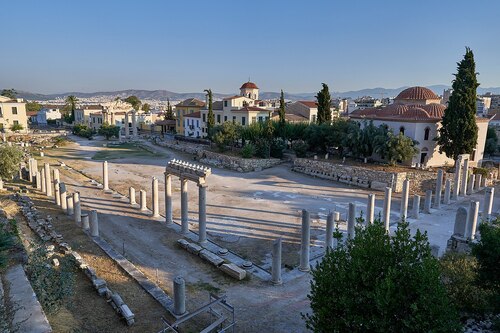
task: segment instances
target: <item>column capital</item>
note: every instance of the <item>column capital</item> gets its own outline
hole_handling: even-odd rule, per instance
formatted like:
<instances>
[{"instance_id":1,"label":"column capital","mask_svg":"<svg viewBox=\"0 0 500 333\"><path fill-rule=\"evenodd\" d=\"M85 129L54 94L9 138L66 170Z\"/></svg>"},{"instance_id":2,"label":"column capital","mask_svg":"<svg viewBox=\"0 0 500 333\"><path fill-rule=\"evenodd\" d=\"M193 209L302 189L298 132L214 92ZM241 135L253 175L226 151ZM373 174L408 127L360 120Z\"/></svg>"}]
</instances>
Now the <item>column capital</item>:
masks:
<instances>
[{"instance_id":1,"label":"column capital","mask_svg":"<svg viewBox=\"0 0 500 333\"><path fill-rule=\"evenodd\" d=\"M199 188L206 188L209 186L205 183L202 183L198 182L197 185Z\"/></svg>"}]
</instances>

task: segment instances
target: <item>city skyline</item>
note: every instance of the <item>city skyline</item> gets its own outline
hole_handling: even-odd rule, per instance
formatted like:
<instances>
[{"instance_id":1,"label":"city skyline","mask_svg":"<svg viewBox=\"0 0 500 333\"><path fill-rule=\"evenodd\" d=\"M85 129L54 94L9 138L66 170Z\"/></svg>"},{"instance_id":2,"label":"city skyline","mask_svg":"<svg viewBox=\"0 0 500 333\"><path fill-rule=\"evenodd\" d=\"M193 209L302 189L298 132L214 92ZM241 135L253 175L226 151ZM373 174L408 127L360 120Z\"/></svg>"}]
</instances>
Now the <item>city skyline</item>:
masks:
<instances>
[{"instance_id":1,"label":"city skyline","mask_svg":"<svg viewBox=\"0 0 500 333\"><path fill-rule=\"evenodd\" d=\"M264 91L310 92L318 90L321 82L328 83L332 91L344 91L378 87L391 88L415 85L451 85L457 62L463 56L466 46L470 46L475 54L481 87L498 87L500 71L495 55L500 47L494 44L489 36L500 30L500 24L494 17L500 5L491 0L472 12L466 1L422 1L418 3L401 3L396 1L343 3L331 3L326 1L273 3L259 1L243 4L224 1L206 3L197 1L178 3L151 1L139 6L129 1L86 2L81 3L20 1L4 4L0 17L0 28L9 33L11 52L4 52L1 68L0 87L47 94L73 91L88 92L136 89L193 92L208 88L221 93L229 93L250 78Z\"/></svg>"}]
</instances>

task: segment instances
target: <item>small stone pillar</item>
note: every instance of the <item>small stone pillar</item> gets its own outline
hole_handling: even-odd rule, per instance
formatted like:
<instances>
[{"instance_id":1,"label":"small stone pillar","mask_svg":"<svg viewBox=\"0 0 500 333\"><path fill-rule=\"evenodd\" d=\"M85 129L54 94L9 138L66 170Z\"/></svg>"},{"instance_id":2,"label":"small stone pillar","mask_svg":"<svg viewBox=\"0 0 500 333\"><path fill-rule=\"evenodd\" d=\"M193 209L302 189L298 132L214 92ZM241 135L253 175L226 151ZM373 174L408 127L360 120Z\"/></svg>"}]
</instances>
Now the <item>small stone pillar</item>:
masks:
<instances>
[{"instance_id":1,"label":"small stone pillar","mask_svg":"<svg viewBox=\"0 0 500 333\"><path fill-rule=\"evenodd\" d=\"M429 214L431 214L431 210L432 196L432 190L427 190L426 192L424 204L424 213Z\"/></svg>"},{"instance_id":2,"label":"small stone pillar","mask_svg":"<svg viewBox=\"0 0 500 333\"><path fill-rule=\"evenodd\" d=\"M403 189L401 202L400 213L400 219L403 220L407 218L408 205L409 197L409 193L410 181L406 178L403 183Z\"/></svg>"},{"instance_id":3,"label":"small stone pillar","mask_svg":"<svg viewBox=\"0 0 500 333\"><path fill-rule=\"evenodd\" d=\"M42 171L40 173L41 189L41 191L45 194L47 193L45 177L45 172L42 168Z\"/></svg>"},{"instance_id":4,"label":"small stone pillar","mask_svg":"<svg viewBox=\"0 0 500 333\"><path fill-rule=\"evenodd\" d=\"M310 271L309 259L310 255L310 216L308 210L302 209L302 225L301 244L300 261L299 270L305 272Z\"/></svg>"},{"instance_id":5,"label":"small stone pillar","mask_svg":"<svg viewBox=\"0 0 500 333\"><path fill-rule=\"evenodd\" d=\"M334 217L334 221L337 222L341 221L340 220L340 212L336 211L333 212Z\"/></svg>"},{"instance_id":6,"label":"small stone pillar","mask_svg":"<svg viewBox=\"0 0 500 333\"><path fill-rule=\"evenodd\" d=\"M383 211L383 215L382 217L385 228L386 231L389 232L390 221L391 201L392 194L392 190L390 187L386 187L385 189L384 202Z\"/></svg>"},{"instance_id":7,"label":"small stone pillar","mask_svg":"<svg viewBox=\"0 0 500 333\"><path fill-rule=\"evenodd\" d=\"M371 193L369 194L368 195L367 213L366 217L367 221L367 224L373 224L374 220L375 202L375 194Z\"/></svg>"},{"instance_id":8,"label":"small stone pillar","mask_svg":"<svg viewBox=\"0 0 500 333\"><path fill-rule=\"evenodd\" d=\"M166 224L169 225L173 224L172 211L173 213L172 204L172 186L171 188L172 177L171 175L165 172L165 214Z\"/></svg>"},{"instance_id":9,"label":"small stone pillar","mask_svg":"<svg viewBox=\"0 0 500 333\"><path fill-rule=\"evenodd\" d=\"M355 203L349 203L349 209L347 225L347 233L348 239L350 239L354 238L355 234L355 222L356 214L356 207Z\"/></svg>"},{"instance_id":10,"label":"small stone pillar","mask_svg":"<svg viewBox=\"0 0 500 333\"><path fill-rule=\"evenodd\" d=\"M206 223L207 225L206 214L206 195L207 185L205 184L198 184L199 192L199 232L198 237L199 235L198 243L203 244L207 242Z\"/></svg>"},{"instance_id":11,"label":"small stone pillar","mask_svg":"<svg viewBox=\"0 0 500 333\"><path fill-rule=\"evenodd\" d=\"M446 179L445 186L444 203L445 204L450 204L451 190L451 181L450 179Z\"/></svg>"},{"instance_id":12,"label":"small stone pillar","mask_svg":"<svg viewBox=\"0 0 500 333\"><path fill-rule=\"evenodd\" d=\"M181 232L184 236L185 235L189 233L189 229L188 208L188 180L184 178L181 178Z\"/></svg>"},{"instance_id":13,"label":"small stone pillar","mask_svg":"<svg viewBox=\"0 0 500 333\"><path fill-rule=\"evenodd\" d=\"M32 160L32 170L30 171L32 174L33 178L36 177L38 170L38 163L36 159L34 157Z\"/></svg>"},{"instance_id":14,"label":"small stone pillar","mask_svg":"<svg viewBox=\"0 0 500 333\"><path fill-rule=\"evenodd\" d=\"M129 203L132 205L136 204L136 195L135 188L133 187L129 187Z\"/></svg>"},{"instance_id":15,"label":"small stone pillar","mask_svg":"<svg viewBox=\"0 0 500 333\"><path fill-rule=\"evenodd\" d=\"M469 211L467 217L467 221L465 233L465 238L475 239L476 229L479 210L479 201L471 201Z\"/></svg>"},{"instance_id":16,"label":"small stone pillar","mask_svg":"<svg viewBox=\"0 0 500 333\"><path fill-rule=\"evenodd\" d=\"M36 172L36 176L34 177L36 177L35 182L36 180L36 186L37 190L42 190L42 186L41 173L37 170Z\"/></svg>"},{"instance_id":17,"label":"small stone pillar","mask_svg":"<svg viewBox=\"0 0 500 333\"><path fill-rule=\"evenodd\" d=\"M103 190L105 191L109 191L109 185L108 168L108 163L109 162L105 161L103 163Z\"/></svg>"},{"instance_id":18,"label":"small stone pillar","mask_svg":"<svg viewBox=\"0 0 500 333\"><path fill-rule=\"evenodd\" d=\"M461 187L460 191L463 196L466 196L467 187L468 175L469 158L469 154L465 154L463 171L462 176L462 180Z\"/></svg>"},{"instance_id":19,"label":"small stone pillar","mask_svg":"<svg viewBox=\"0 0 500 333\"><path fill-rule=\"evenodd\" d=\"M160 216L159 211L159 203L158 184L158 179L155 177L153 177L152 182L152 217L155 218L159 217Z\"/></svg>"},{"instance_id":20,"label":"small stone pillar","mask_svg":"<svg viewBox=\"0 0 500 333\"><path fill-rule=\"evenodd\" d=\"M129 139L130 135L129 120L129 116L128 112L125 112L125 119L124 123L125 137L127 139Z\"/></svg>"},{"instance_id":21,"label":"small stone pillar","mask_svg":"<svg viewBox=\"0 0 500 333\"><path fill-rule=\"evenodd\" d=\"M272 246L273 244L272 255L272 283L276 285L278 285L282 284L281 271L281 266L282 246L282 242L281 238L277 238L279 239L274 240Z\"/></svg>"},{"instance_id":22,"label":"small stone pillar","mask_svg":"<svg viewBox=\"0 0 500 333\"><path fill-rule=\"evenodd\" d=\"M482 177L480 184L480 187L483 188L487 186L487 176L483 177Z\"/></svg>"},{"instance_id":23,"label":"small stone pillar","mask_svg":"<svg viewBox=\"0 0 500 333\"><path fill-rule=\"evenodd\" d=\"M137 139L138 135L137 128L137 111L132 111L132 134L134 139Z\"/></svg>"},{"instance_id":24,"label":"small stone pillar","mask_svg":"<svg viewBox=\"0 0 500 333\"><path fill-rule=\"evenodd\" d=\"M32 172L33 168L33 160L34 160L33 158L29 158L28 163L28 179L31 184L33 181L33 176Z\"/></svg>"},{"instance_id":25,"label":"small stone pillar","mask_svg":"<svg viewBox=\"0 0 500 333\"><path fill-rule=\"evenodd\" d=\"M2 179L0 177L0 190L4 190L4 184Z\"/></svg>"},{"instance_id":26,"label":"small stone pillar","mask_svg":"<svg viewBox=\"0 0 500 333\"><path fill-rule=\"evenodd\" d=\"M494 194L494 188L492 187L487 187L485 190L485 195L483 208L482 219L485 221L489 221L491 216L493 204Z\"/></svg>"},{"instance_id":27,"label":"small stone pillar","mask_svg":"<svg viewBox=\"0 0 500 333\"><path fill-rule=\"evenodd\" d=\"M100 236L99 235L98 219L98 215L96 210L91 210L90 213L90 230L91 236L96 237Z\"/></svg>"},{"instance_id":28,"label":"small stone pillar","mask_svg":"<svg viewBox=\"0 0 500 333\"><path fill-rule=\"evenodd\" d=\"M60 182L60 178L59 169L55 168L54 168L52 172L53 172L53 177L52 186L55 194L56 186L56 181Z\"/></svg>"},{"instance_id":29,"label":"small stone pillar","mask_svg":"<svg viewBox=\"0 0 500 333\"><path fill-rule=\"evenodd\" d=\"M462 164L462 160L463 156L459 155L455 163L454 186L453 184L453 199L457 201L460 191L461 180Z\"/></svg>"},{"instance_id":30,"label":"small stone pillar","mask_svg":"<svg viewBox=\"0 0 500 333\"><path fill-rule=\"evenodd\" d=\"M57 206L61 206L60 197L60 188L59 184L60 184L59 180L55 179L54 182L54 201Z\"/></svg>"},{"instance_id":31,"label":"small stone pillar","mask_svg":"<svg viewBox=\"0 0 500 333\"><path fill-rule=\"evenodd\" d=\"M412 215L414 219L419 219L420 209L420 203L421 199L420 195L414 195L412 210Z\"/></svg>"},{"instance_id":32,"label":"small stone pillar","mask_svg":"<svg viewBox=\"0 0 500 333\"><path fill-rule=\"evenodd\" d=\"M44 165L45 177L46 189L46 193L48 197L51 197L53 193L52 192L52 185L51 180L50 167L49 163L45 163Z\"/></svg>"},{"instance_id":33,"label":"small stone pillar","mask_svg":"<svg viewBox=\"0 0 500 333\"><path fill-rule=\"evenodd\" d=\"M475 190L478 191L481 189L482 175L483 174L478 174L477 173L476 178Z\"/></svg>"},{"instance_id":34,"label":"small stone pillar","mask_svg":"<svg viewBox=\"0 0 500 333\"><path fill-rule=\"evenodd\" d=\"M90 228L89 219L89 215L86 213L85 213L81 215L82 227L85 230L89 230Z\"/></svg>"},{"instance_id":35,"label":"small stone pillar","mask_svg":"<svg viewBox=\"0 0 500 333\"><path fill-rule=\"evenodd\" d=\"M468 194L471 195L472 195L474 191L475 179L475 174L471 174L469 178L468 185Z\"/></svg>"},{"instance_id":36,"label":"small stone pillar","mask_svg":"<svg viewBox=\"0 0 500 333\"><path fill-rule=\"evenodd\" d=\"M328 249L328 248L333 249L333 240L334 220L334 214L331 212L330 212L327 217L326 224L326 235L325 248Z\"/></svg>"},{"instance_id":37,"label":"small stone pillar","mask_svg":"<svg viewBox=\"0 0 500 333\"><path fill-rule=\"evenodd\" d=\"M74 214L73 199L73 198L72 194L68 194L66 199L67 201L67 215L71 216L72 215Z\"/></svg>"},{"instance_id":38,"label":"small stone pillar","mask_svg":"<svg viewBox=\"0 0 500 333\"><path fill-rule=\"evenodd\" d=\"M174 297L174 314L177 315L181 315L185 313L186 312L185 305L185 282L183 278L179 276L174 279L173 285Z\"/></svg>"},{"instance_id":39,"label":"small stone pillar","mask_svg":"<svg viewBox=\"0 0 500 333\"><path fill-rule=\"evenodd\" d=\"M74 216L74 217L76 225L80 225L81 223L81 209L80 194L79 192L75 192L73 195Z\"/></svg>"},{"instance_id":40,"label":"small stone pillar","mask_svg":"<svg viewBox=\"0 0 500 333\"><path fill-rule=\"evenodd\" d=\"M146 211L147 209L147 202L146 191L144 190L140 190L140 210L142 211Z\"/></svg>"},{"instance_id":41,"label":"small stone pillar","mask_svg":"<svg viewBox=\"0 0 500 333\"><path fill-rule=\"evenodd\" d=\"M437 174L436 187L436 193L434 203L434 207L438 209L441 207L441 199L442 193L443 177L444 173L442 169L439 169Z\"/></svg>"},{"instance_id":42,"label":"small stone pillar","mask_svg":"<svg viewBox=\"0 0 500 333\"><path fill-rule=\"evenodd\" d=\"M67 192L66 187L64 182L60 182L62 183L59 183L60 191L60 197L61 209L64 211L68 210L67 209Z\"/></svg>"}]
</instances>

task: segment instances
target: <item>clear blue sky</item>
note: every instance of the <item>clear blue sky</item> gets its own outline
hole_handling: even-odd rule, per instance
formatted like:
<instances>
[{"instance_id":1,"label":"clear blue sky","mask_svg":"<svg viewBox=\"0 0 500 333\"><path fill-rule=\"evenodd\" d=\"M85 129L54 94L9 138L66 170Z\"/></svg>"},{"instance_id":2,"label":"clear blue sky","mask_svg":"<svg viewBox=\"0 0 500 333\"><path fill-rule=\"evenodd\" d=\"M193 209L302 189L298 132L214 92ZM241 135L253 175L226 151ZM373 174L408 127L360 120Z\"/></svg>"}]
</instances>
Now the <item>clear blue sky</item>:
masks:
<instances>
[{"instance_id":1,"label":"clear blue sky","mask_svg":"<svg viewBox=\"0 0 500 333\"><path fill-rule=\"evenodd\" d=\"M177 92L198 92L207 88L224 93L236 92L240 85L250 77L264 91L313 92L319 90L321 81L328 83L332 91L343 91L377 87L394 88L407 85L450 84L457 62L462 58L465 46L470 46L475 54L481 87L500 86L500 18L500 1L438 0L359 1L353 0L309 1L237 1L221 0L189 1L69 0L31 1L2 1L0 8L0 29L2 33L0 71L0 86L42 93L77 91L85 92L126 89L165 89Z\"/></svg>"}]
</instances>

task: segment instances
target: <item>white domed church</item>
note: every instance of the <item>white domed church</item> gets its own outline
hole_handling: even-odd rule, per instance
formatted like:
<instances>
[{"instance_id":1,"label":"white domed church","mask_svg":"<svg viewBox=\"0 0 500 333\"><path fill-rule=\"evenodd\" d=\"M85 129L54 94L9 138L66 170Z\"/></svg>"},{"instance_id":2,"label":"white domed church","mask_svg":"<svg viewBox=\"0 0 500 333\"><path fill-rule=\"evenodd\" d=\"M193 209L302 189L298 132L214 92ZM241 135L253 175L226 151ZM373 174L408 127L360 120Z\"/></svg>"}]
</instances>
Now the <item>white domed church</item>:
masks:
<instances>
[{"instance_id":1,"label":"white domed church","mask_svg":"<svg viewBox=\"0 0 500 333\"><path fill-rule=\"evenodd\" d=\"M419 142L417 146L419 153L415 155L411 161L407 161L404 163L414 166L418 164L424 165L430 167L447 165L453 165L454 161L439 152L437 144L434 139L437 135L446 106L440 104L440 98L434 92L427 88L416 86L404 90L394 99L394 103L386 107L370 108L354 111L350 116L352 120L363 122L372 120L375 126L386 124L395 134L401 133ZM488 122L488 118L476 118L476 123L478 127L478 140L476 148L470 158L470 164L475 166L480 165L484 152Z\"/></svg>"}]
</instances>

